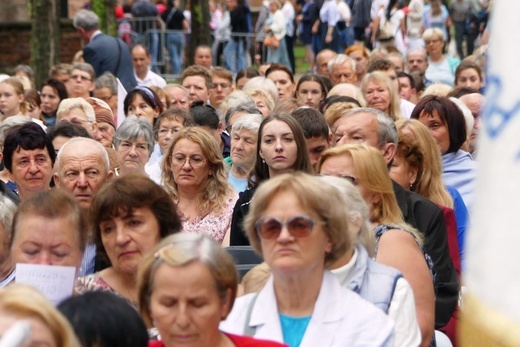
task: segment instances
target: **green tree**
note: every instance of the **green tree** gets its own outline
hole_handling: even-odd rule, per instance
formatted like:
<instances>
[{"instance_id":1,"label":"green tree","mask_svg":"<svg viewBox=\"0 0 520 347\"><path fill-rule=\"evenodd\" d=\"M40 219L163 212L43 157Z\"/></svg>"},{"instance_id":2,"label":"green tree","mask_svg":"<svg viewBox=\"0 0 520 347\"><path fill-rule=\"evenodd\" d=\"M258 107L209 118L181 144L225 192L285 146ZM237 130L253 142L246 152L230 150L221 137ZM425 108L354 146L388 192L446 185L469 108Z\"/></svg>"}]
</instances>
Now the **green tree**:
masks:
<instances>
[{"instance_id":1,"label":"green tree","mask_svg":"<svg viewBox=\"0 0 520 347\"><path fill-rule=\"evenodd\" d=\"M36 86L39 87L47 77L50 67L58 63L59 61L60 35L60 15L59 0L30 0L29 7L32 27L31 32L31 65L35 73L34 80Z\"/></svg>"},{"instance_id":2,"label":"green tree","mask_svg":"<svg viewBox=\"0 0 520 347\"><path fill-rule=\"evenodd\" d=\"M188 65L194 64L194 60L195 48L199 45L211 45L211 36L209 24L210 20L209 4L207 0L191 0L191 37L189 43Z\"/></svg>"},{"instance_id":3,"label":"green tree","mask_svg":"<svg viewBox=\"0 0 520 347\"><path fill-rule=\"evenodd\" d=\"M105 33L109 35L115 36L117 31L115 13L114 8L115 10L116 0L92 0L91 3L92 9L98 16L100 20L100 30Z\"/></svg>"}]
</instances>

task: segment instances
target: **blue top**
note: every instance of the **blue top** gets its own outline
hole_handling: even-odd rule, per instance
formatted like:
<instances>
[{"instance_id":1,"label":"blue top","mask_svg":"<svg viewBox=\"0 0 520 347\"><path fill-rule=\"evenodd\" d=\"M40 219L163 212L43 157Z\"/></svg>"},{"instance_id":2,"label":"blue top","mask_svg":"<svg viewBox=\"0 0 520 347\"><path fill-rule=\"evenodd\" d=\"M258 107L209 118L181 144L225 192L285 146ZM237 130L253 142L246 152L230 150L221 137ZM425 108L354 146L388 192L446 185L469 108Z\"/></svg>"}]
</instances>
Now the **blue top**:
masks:
<instances>
[{"instance_id":1,"label":"blue top","mask_svg":"<svg viewBox=\"0 0 520 347\"><path fill-rule=\"evenodd\" d=\"M283 336L284 342L291 347L299 347L304 335L311 318L311 316L301 317L293 317L281 314L279 314Z\"/></svg>"},{"instance_id":2,"label":"blue top","mask_svg":"<svg viewBox=\"0 0 520 347\"><path fill-rule=\"evenodd\" d=\"M453 201L453 208L457 224L457 239L459 248L459 252L461 263L463 262L464 256L464 244L465 232L469 227L469 222L470 224L467 208L463 200L461 195L458 190L450 186L445 186L445 187L451 196Z\"/></svg>"}]
</instances>

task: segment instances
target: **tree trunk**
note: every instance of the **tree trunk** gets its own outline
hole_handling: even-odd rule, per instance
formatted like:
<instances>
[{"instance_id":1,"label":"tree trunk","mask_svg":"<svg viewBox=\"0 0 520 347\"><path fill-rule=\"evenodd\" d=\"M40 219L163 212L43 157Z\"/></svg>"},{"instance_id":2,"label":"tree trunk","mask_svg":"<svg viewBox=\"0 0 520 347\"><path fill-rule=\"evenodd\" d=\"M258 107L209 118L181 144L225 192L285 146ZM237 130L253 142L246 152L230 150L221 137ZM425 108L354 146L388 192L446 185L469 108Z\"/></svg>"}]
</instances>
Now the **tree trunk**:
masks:
<instances>
[{"instance_id":1,"label":"tree trunk","mask_svg":"<svg viewBox=\"0 0 520 347\"><path fill-rule=\"evenodd\" d=\"M209 25L210 21L209 5L207 0L193 0L191 3L191 37L189 41L189 47L188 64L191 65L194 63L194 58L195 50L198 45L207 45L211 46L211 34Z\"/></svg>"},{"instance_id":2,"label":"tree trunk","mask_svg":"<svg viewBox=\"0 0 520 347\"><path fill-rule=\"evenodd\" d=\"M92 10L97 14L100 20L100 30L108 35L115 36L117 31L116 28L115 10L116 0L92 0L91 5Z\"/></svg>"},{"instance_id":3,"label":"tree trunk","mask_svg":"<svg viewBox=\"0 0 520 347\"><path fill-rule=\"evenodd\" d=\"M37 89L48 77L49 68L59 62L59 42L60 34L59 7L58 0L31 0L30 16L32 25L31 34L31 65L35 73L34 80Z\"/></svg>"}]
</instances>

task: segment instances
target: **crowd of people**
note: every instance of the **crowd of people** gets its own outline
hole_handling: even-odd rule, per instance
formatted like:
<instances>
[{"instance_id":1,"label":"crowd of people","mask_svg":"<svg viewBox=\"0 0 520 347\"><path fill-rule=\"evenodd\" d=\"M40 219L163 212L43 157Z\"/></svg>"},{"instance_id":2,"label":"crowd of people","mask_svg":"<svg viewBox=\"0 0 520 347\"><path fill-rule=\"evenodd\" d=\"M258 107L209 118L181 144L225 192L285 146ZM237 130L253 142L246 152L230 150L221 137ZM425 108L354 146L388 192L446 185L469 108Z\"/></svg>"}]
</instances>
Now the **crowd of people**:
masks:
<instances>
[{"instance_id":1,"label":"crowd of people","mask_svg":"<svg viewBox=\"0 0 520 347\"><path fill-rule=\"evenodd\" d=\"M325 44L318 48L313 71L296 76L288 53L293 39L282 41L278 31L290 30L285 24L277 23L288 1L270 0L266 24L280 45L268 48L257 69L235 60L235 70L213 64L212 54L183 69L181 59L174 62L180 70L179 83L169 83L152 71L153 55L149 47L139 44L129 47L124 41L102 34L96 14L81 9L72 21L85 42L82 62L52 66L47 80L35 88L30 67L21 65L0 82L0 343L13 339L51 346L353 346L455 346L467 233L471 224L477 164L480 115L484 102L485 72L480 54L459 55L462 61L446 53L447 33L426 14L439 5L433 0L423 8L421 19L431 27L422 27L416 41L402 33L403 55L395 38L369 49L370 37L362 41L354 24L352 44L336 44L342 36L327 20L344 10L333 0L322 3L323 23L310 25L311 49L317 42L315 29L321 28ZM16 264L55 265L75 268L74 295L54 307L34 288L16 283ZM240 279L231 256L225 251L228 246L250 246L264 261ZM380 0L366 28L391 18L401 5ZM363 1L355 1L347 23L357 23L355 10ZM127 90L124 100L118 100L118 78ZM466 0L452 0L449 8L457 12ZM412 19L413 0L400 24ZM303 3L303 12L318 5L311 0ZM234 43L240 58L244 57L240 41ZM237 6L237 0L228 0L228 9ZM304 13L295 15L300 22L308 19ZM460 18L453 14L455 29ZM232 12L231 24L238 20Z\"/></svg>"}]
</instances>

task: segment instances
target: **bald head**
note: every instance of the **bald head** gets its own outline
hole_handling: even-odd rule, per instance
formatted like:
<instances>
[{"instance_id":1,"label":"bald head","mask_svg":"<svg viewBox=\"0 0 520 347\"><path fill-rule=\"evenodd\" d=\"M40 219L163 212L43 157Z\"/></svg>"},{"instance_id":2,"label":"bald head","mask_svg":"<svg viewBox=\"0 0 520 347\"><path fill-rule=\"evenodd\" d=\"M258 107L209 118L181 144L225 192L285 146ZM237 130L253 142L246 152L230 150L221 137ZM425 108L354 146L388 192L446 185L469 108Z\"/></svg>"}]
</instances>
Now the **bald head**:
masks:
<instances>
[{"instance_id":1,"label":"bald head","mask_svg":"<svg viewBox=\"0 0 520 347\"><path fill-rule=\"evenodd\" d=\"M423 77L428 67L428 63L426 51L422 49L417 50L413 50L408 53L406 59L406 66L409 73L417 73Z\"/></svg>"},{"instance_id":2,"label":"bald head","mask_svg":"<svg viewBox=\"0 0 520 347\"><path fill-rule=\"evenodd\" d=\"M113 174L110 168L108 154L105 148L98 142L91 139L78 137L70 140L63 145L60 150L56 162L54 177L55 184L60 189L67 191L72 194L82 209L87 210L90 208L93 198L95 194L107 180L111 178Z\"/></svg>"}]
</instances>

